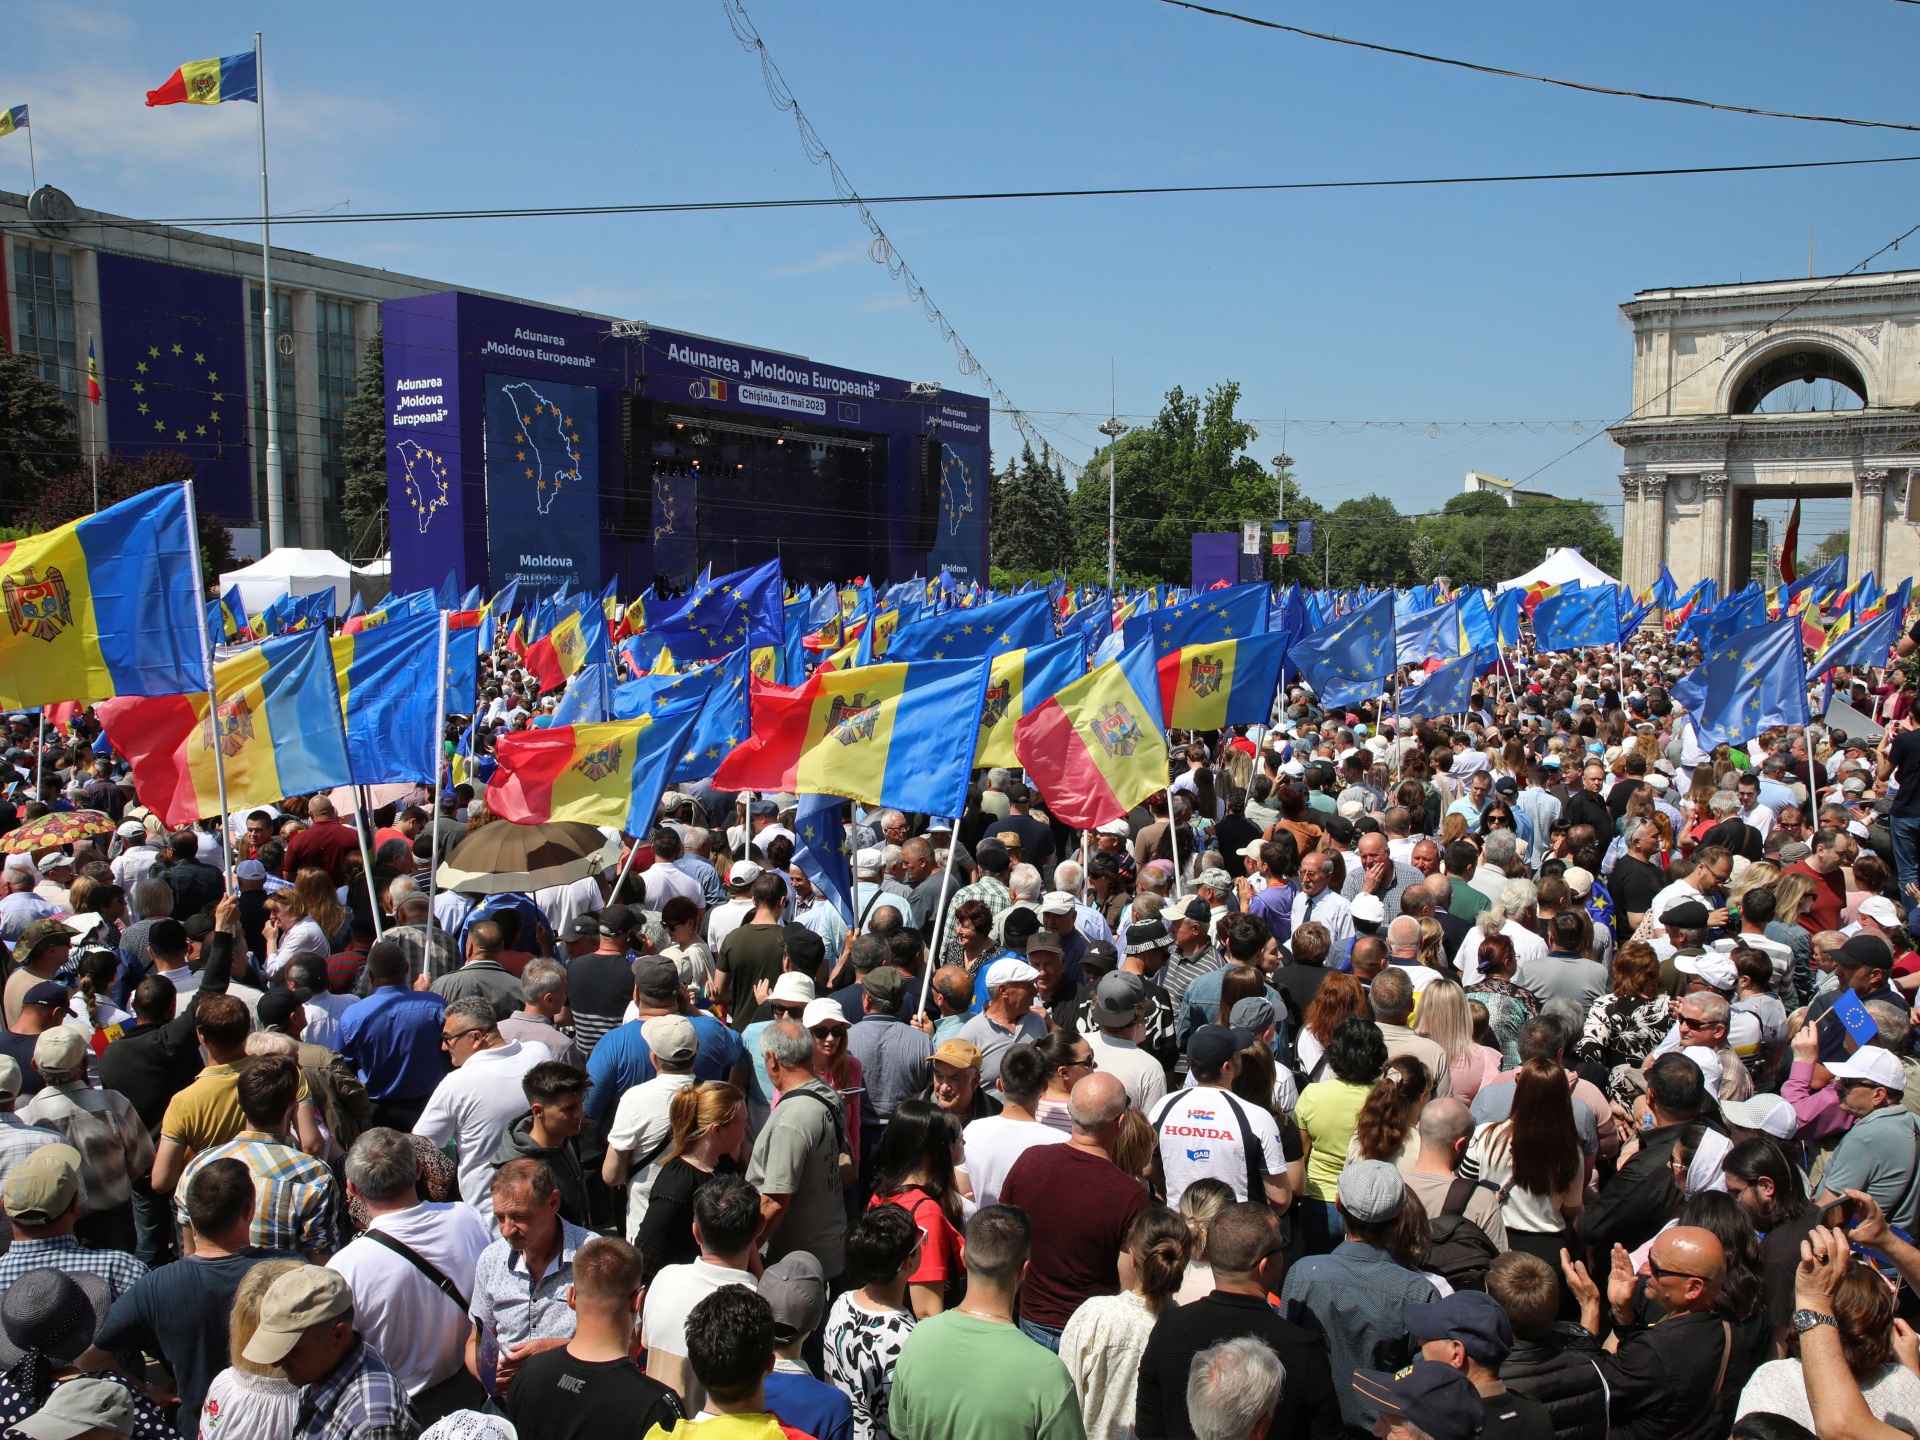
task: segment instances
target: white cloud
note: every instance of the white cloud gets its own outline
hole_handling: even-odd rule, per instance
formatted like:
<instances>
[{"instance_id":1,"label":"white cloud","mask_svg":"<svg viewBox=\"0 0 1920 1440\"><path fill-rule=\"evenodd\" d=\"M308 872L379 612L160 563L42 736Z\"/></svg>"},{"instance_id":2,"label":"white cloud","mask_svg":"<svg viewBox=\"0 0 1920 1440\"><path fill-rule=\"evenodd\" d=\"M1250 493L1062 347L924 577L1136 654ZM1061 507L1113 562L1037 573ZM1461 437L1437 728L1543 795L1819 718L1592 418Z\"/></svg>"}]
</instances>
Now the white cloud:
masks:
<instances>
[{"instance_id":1,"label":"white cloud","mask_svg":"<svg viewBox=\"0 0 1920 1440\"><path fill-rule=\"evenodd\" d=\"M809 260L790 266L776 268L769 273L773 276L786 277L821 273L867 260L867 243L861 243L823 251Z\"/></svg>"}]
</instances>

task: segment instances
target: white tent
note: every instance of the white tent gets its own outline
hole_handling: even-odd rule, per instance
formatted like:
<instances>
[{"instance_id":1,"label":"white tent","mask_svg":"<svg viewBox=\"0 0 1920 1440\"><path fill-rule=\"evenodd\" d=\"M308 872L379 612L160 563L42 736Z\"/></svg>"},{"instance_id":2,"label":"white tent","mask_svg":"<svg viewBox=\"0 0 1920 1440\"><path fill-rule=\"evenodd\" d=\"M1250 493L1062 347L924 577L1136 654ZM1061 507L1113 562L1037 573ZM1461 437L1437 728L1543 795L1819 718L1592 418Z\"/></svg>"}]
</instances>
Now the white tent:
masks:
<instances>
[{"instance_id":1,"label":"white tent","mask_svg":"<svg viewBox=\"0 0 1920 1440\"><path fill-rule=\"evenodd\" d=\"M221 594L237 584L248 615L257 615L273 602L287 595L301 596L333 588L336 614L344 614L350 603L354 568L345 560L329 551L283 547L236 571L221 574L220 583Z\"/></svg>"},{"instance_id":2,"label":"white tent","mask_svg":"<svg viewBox=\"0 0 1920 1440\"><path fill-rule=\"evenodd\" d=\"M1530 587L1537 584L1558 585L1576 582L1583 586L1595 586L1620 583L1585 558L1576 548L1559 548L1550 550L1541 564L1523 575L1500 583L1496 590L1503 592L1510 589Z\"/></svg>"}]
</instances>

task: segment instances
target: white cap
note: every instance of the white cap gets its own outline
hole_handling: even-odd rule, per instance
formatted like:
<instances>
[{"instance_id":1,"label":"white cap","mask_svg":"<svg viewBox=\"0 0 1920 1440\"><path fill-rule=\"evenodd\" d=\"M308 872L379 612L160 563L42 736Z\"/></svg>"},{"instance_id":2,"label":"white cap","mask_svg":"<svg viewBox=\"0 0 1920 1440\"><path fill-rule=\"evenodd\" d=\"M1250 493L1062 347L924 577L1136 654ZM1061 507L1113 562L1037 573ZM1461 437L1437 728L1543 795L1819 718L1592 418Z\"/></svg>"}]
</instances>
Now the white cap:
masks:
<instances>
[{"instance_id":1,"label":"white cap","mask_svg":"<svg viewBox=\"0 0 1920 1440\"><path fill-rule=\"evenodd\" d=\"M847 1015L840 1003L828 997L819 997L808 1002L803 1012L801 1021L802 1027L809 1030L818 1025L829 1024L848 1025Z\"/></svg>"},{"instance_id":2,"label":"white cap","mask_svg":"<svg viewBox=\"0 0 1920 1440\"><path fill-rule=\"evenodd\" d=\"M135 839L143 838L146 833L145 827L139 820L125 820L116 827L116 834L122 838Z\"/></svg>"},{"instance_id":3,"label":"white cap","mask_svg":"<svg viewBox=\"0 0 1920 1440\"><path fill-rule=\"evenodd\" d=\"M858 850L854 858L854 868L857 875L878 874L883 868L883 852L877 848L869 847Z\"/></svg>"},{"instance_id":4,"label":"white cap","mask_svg":"<svg viewBox=\"0 0 1920 1440\"><path fill-rule=\"evenodd\" d=\"M1851 1056L1828 1067L1833 1079L1859 1079L1881 1086L1896 1094L1903 1092L1906 1082L1906 1072L1898 1057L1880 1046L1863 1046Z\"/></svg>"},{"instance_id":5,"label":"white cap","mask_svg":"<svg viewBox=\"0 0 1920 1440\"><path fill-rule=\"evenodd\" d=\"M1562 877L1572 894L1583 899L1590 895L1594 881L1593 874L1581 867L1574 866L1566 869L1563 873Z\"/></svg>"},{"instance_id":6,"label":"white cap","mask_svg":"<svg viewBox=\"0 0 1920 1440\"><path fill-rule=\"evenodd\" d=\"M1724 1069L1716 1052L1707 1047L1695 1045L1682 1048L1680 1052L1695 1063L1702 1072L1705 1087L1710 1094L1717 1097Z\"/></svg>"},{"instance_id":7,"label":"white cap","mask_svg":"<svg viewBox=\"0 0 1920 1440\"><path fill-rule=\"evenodd\" d=\"M1884 926L1899 928L1902 923L1900 915L1891 901L1880 895L1872 895L1862 901L1859 906L1859 914L1864 918L1868 918Z\"/></svg>"},{"instance_id":8,"label":"white cap","mask_svg":"<svg viewBox=\"0 0 1920 1440\"><path fill-rule=\"evenodd\" d=\"M808 1004L816 999L815 982L809 977L799 972L784 972L774 983L769 998L784 1004Z\"/></svg>"},{"instance_id":9,"label":"white cap","mask_svg":"<svg viewBox=\"0 0 1920 1440\"><path fill-rule=\"evenodd\" d=\"M761 876L763 869L755 862L746 858L733 862L728 872L727 884L744 887L750 885Z\"/></svg>"},{"instance_id":10,"label":"white cap","mask_svg":"<svg viewBox=\"0 0 1920 1440\"><path fill-rule=\"evenodd\" d=\"M1043 896L1040 908L1041 914L1072 915L1077 913L1077 906L1073 896L1065 891L1051 891Z\"/></svg>"},{"instance_id":11,"label":"white cap","mask_svg":"<svg viewBox=\"0 0 1920 1440\"><path fill-rule=\"evenodd\" d=\"M1125 839L1131 837L1131 831L1126 819L1117 819L1105 823L1099 826L1096 833Z\"/></svg>"},{"instance_id":12,"label":"white cap","mask_svg":"<svg viewBox=\"0 0 1920 1440\"><path fill-rule=\"evenodd\" d=\"M1727 955L1710 951L1697 956L1675 956L1674 963L1676 970L1684 974L1697 975L1716 991L1731 992L1737 987L1737 967Z\"/></svg>"},{"instance_id":13,"label":"white cap","mask_svg":"<svg viewBox=\"0 0 1920 1440\"><path fill-rule=\"evenodd\" d=\"M1006 957L992 963L986 970L984 985L989 992L1008 984L1020 983L1033 984L1040 978L1040 973L1036 968L1017 958Z\"/></svg>"},{"instance_id":14,"label":"white cap","mask_svg":"<svg viewBox=\"0 0 1920 1440\"><path fill-rule=\"evenodd\" d=\"M1743 1101L1721 1101L1721 1112L1730 1123L1740 1128L1758 1131L1778 1139L1791 1139L1797 1134L1798 1118L1791 1104L1778 1095L1761 1093Z\"/></svg>"},{"instance_id":15,"label":"white cap","mask_svg":"<svg viewBox=\"0 0 1920 1440\"><path fill-rule=\"evenodd\" d=\"M1384 905L1379 896L1366 892L1362 892L1354 897L1350 904L1351 917L1356 921L1378 924L1384 924L1386 917Z\"/></svg>"}]
</instances>

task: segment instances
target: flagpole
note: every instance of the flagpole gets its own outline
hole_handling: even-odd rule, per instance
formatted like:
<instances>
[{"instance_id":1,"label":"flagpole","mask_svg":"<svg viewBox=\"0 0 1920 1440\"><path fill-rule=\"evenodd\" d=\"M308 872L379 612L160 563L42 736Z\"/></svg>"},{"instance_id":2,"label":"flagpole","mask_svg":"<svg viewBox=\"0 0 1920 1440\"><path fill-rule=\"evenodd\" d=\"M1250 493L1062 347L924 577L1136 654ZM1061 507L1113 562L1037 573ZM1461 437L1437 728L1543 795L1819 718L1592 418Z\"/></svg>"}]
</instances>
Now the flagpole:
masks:
<instances>
[{"instance_id":1,"label":"flagpole","mask_svg":"<svg viewBox=\"0 0 1920 1440\"><path fill-rule=\"evenodd\" d=\"M607 903L622 903L619 899L621 888L627 878L633 862L644 837L633 837L633 841L623 861Z\"/></svg>"},{"instance_id":2,"label":"flagpole","mask_svg":"<svg viewBox=\"0 0 1920 1440\"><path fill-rule=\"evenodd\" d=\"M936 921L929 949L926 974L921 987L917 1016L925 1016L927 1008L932 975L940 966L940 958L947 918L946 910L953 877L955 855L958 847L957 836L950 837L949 852L943 874L942 884L936 904Z\"/></svg>"},{"instance_id":3,"label":"flagpole","mask_svg":"<svg viewBox=\"0 0 1920 1440\"><path fill-rule=\"evenodd\" d=\"M370 818L372 810L369 787L357 785L353 787L357 803L356 808L355 827L363 863L363 868L376 936L376 940L382 937L383 931L380 914L380 906L374 891L374 869L365 822Z\"/></svg>"},{"instance_id":4,"label":"flagpole","mask_svg":"<svg viewBox=\"0 0 1920 1440\"><path fill-rule=\"evenodd\" d=\"M1182 893L1180 860L1177 841L1176 793L1169 787L1167 794L1168 822L1168 837L1173 868L1173 898L1178 899Z\"/></svg>"},{"instance_id":5,"label":"flagpole","mask_svg":"<svg viewBox=\"0 0 1920 1440\"><path fill-rule=\"evenodd\" d=\"M228 893L233 893L234 881L227 786L224 765L224 752L219 736L217 682L211 642L206 623L205 605L203 601L194 604L209 705L206 722L211 739L216 775L219 810L219 823L225 884ZM203 593L205 588L201 578L201 557L197 529L197 508L192 481L183 484L186 501L191 572L196 590Z\"/></svg>"},{"instance_id":6,"label":"flagpole","mask_svg":"<svg viewBox=\"0 0 1920 1440\"><path fill-rule=\"evenodd\" d=\"M445 726L445 701L448 628L446 611L437 610L437 661L434 673L436 721L431 744L430 769L431 798L430 809L430 860L427 895L429 908L426 924L426 947L423 956L423 972L430 973L432 964L431 934L435 923L434 909L437 874L440 862L438 838L438 814L442 796L441 776Z\"/></svg>"},{"instance_id":7,"label":"flagpole","mask_svg":"<svg viewBox=\"0 0 1920 1440\"><path fill-rule=\"evenodd\" d=\"M29 113L29 124L23 128L27 128L30 159L30 181L33 189L38 190L37 177L37 162L35 158L31 118Z\"/></svg>"},{"instance_id":8,"label":"flagpole","mask_svg":"<svg viewBox=\"0 0 1920 1440\"><path fill-rule=\"evenodd\" d=\"M269 187L267 156L267 133L262 32L256 30L255 49L260 171L262 238L262 322L265 405L268 545L270 550L282 548L285 542L283 466L279 435L277 365L274 300L271 279Z\"/></svg>"}]
</instances>

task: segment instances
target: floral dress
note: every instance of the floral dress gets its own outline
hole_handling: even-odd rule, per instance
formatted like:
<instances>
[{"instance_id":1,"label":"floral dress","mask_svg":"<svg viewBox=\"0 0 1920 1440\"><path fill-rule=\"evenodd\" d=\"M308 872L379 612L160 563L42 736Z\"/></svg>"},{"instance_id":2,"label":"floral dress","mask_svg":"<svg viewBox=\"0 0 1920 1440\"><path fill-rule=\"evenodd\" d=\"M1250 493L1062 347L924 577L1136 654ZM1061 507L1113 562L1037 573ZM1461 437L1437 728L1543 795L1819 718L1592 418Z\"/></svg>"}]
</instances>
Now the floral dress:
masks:
<instances>
[{"instance_id":1,"label":"floral dress","mask_svg":"<svg viewBox=\"0 0 1920 1440\"><path fill-rule=\"evenodd\" d=\"M893 1440L889 1425L890 1396L900 1348L916 1324L914 1315L908 1311L874 1312L857 1303L852 1290L836 1298L826 1324L823 1339L823 1378L851 1397L854 1440Z\"/></svg>"},{"instance_id":2,"label":"floral dress","mask_svg":"<svg viewBox=\"0 0 1920 1440\"><path fill-rule=\"evenodd\" d=\"M1618 1066L1638 1067L1655 1048L1672 1025L1671 1004L1665 994L1649 998L1604 996L1595 1000L1589 1010L1577 1049L1579 1059L1602 1066L1610 1076ZM1634 1095L1610 1084L1611 1098L1629 1104Z\"/></svg>"}]
</instances>

